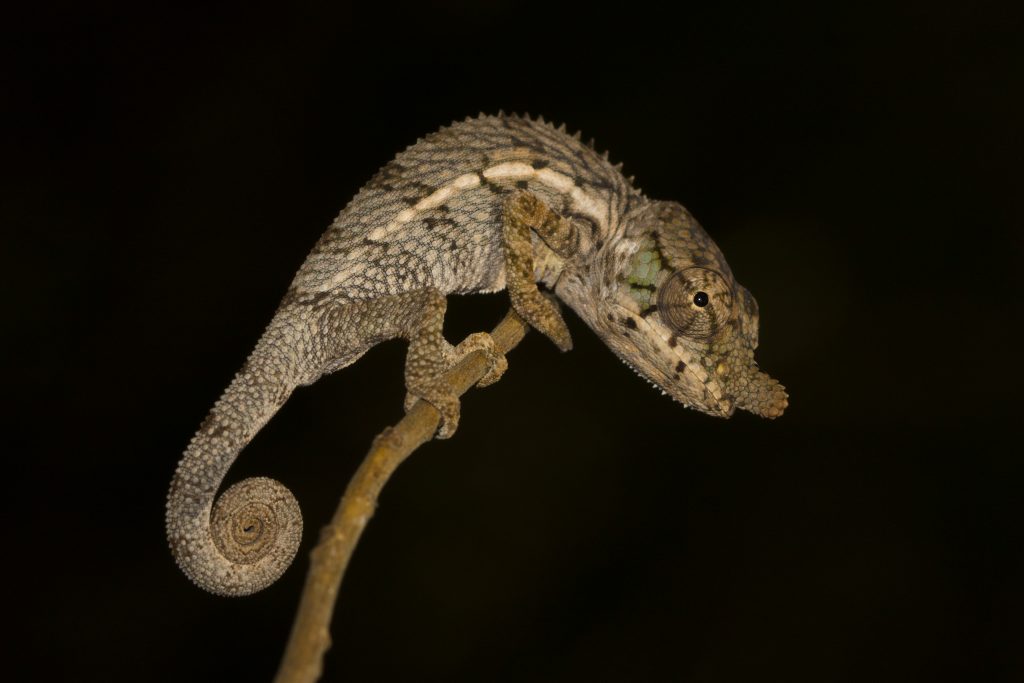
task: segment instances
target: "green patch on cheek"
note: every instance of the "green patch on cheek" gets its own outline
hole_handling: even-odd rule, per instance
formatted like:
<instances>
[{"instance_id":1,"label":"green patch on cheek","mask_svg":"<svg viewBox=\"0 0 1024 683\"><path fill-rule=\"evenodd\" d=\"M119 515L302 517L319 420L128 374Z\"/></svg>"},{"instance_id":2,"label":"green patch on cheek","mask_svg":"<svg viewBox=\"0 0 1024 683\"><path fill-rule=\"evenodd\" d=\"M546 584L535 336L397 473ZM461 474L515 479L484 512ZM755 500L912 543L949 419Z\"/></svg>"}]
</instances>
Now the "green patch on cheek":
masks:
<instances>
[{"instance_id":1,"label":"green patch on cheek","mask_svg":"<svg viewBox=\"0 0 1024 683\"><path fill-rule=\"evenodd\" d=\"M631 286L630 293L631 297L638 303L642 311L652 305L652 293L648 290Z\"/></svg>"},{"instance_id":2,"label":"green patch on cheek","mask_svg":"<svg viewBox=\"0 0 1024 683\"><path fill-rule=\"evenodd\" d=\"M662 269L662 258L652 238L642 242L638 250L631 261L629 270L626 275L626 281L630 286L630 295L643 307L653 305L654 292L659 273Z\"/></svg>"}]
</instances>

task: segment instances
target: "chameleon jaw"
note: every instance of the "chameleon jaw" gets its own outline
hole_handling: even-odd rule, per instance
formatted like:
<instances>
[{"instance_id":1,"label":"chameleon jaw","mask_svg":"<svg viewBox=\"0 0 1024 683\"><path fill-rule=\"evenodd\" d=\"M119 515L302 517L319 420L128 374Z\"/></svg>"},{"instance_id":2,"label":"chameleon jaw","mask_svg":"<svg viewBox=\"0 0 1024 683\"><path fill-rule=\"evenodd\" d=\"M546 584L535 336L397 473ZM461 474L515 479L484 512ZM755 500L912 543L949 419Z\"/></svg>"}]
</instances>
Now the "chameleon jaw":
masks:
<instances>
[{"instance_id":1,"label":"chameleon jaw","mask_svg":"<svg viewBox=\"0 0 1024 683\"><path fill-rule=\"evenodd\" d=\"M645 318L641 316L626 302L617 301L610 304L613 312L601 321L601 335L612 350L629 368L663 394L687 407L715 417L728 418L735 412L736 402L726 392L718 377L707 373L698 359L685 353L673 335L661 324L652 324L652 320L657 320L657 312ZM635 339L652 348L642 351ZM661 359L656 363L649 363L650 358ZM649 366L642 369L638 365Z\"/></svg>"}]
</instances>

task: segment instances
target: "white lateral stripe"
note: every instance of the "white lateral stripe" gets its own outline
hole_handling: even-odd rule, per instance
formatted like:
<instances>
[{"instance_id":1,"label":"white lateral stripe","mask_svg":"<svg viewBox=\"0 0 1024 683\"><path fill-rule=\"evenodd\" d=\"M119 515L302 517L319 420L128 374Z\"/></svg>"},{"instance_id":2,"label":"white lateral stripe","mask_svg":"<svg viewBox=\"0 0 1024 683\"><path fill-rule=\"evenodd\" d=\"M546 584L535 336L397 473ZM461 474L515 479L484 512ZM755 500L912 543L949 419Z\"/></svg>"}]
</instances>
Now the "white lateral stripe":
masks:
<instances>
[{"instance_id":1,"label":"white lateral stripe","mask_svg":"<svg viewBox=\"0 0 1024 683\"><path fill-rule=\"evenodd\" d=\"M573 187L573 182L569 177L554 171L548 167L535 172L535 176L537 180L563 193L570 192Z\"/></svg>"},{"instance_id":2,"label":"white lateral stripe","mask_svg":"<svg viewBox=\"0 0 1024 683\"><path fill-rule=\"evenodd\" d=\"M457 178L453 181L452 186L460 190L476 187L480 184L480 179L478 174L474 173L467 173Z\"/></svg>"},{"instance_id":3,"label":"white lateral stripe","mask_svg":"<svg viewBox=\"0 0 1024 683\"><path fill-rule=\"evenodd\" d=\"M506 162L487 169L483 171L483 175L487 180L498 179L511 179L530 178L536 176L536 170L531 166L523 162Z\"/></svg>"},{"instance_id":4,"label":"white lateral stripe","mask_svg":"<svg viewBox=\"0 0 1024 683\"><path fill-rule=\"evenodd\" d=\"M427 197L421 200L413 207L416 212L424 211L438 206L446 202L451 196L457 192L457 188L452 185L448 185L437 190Z\"/></svg>"},{"instance_id":5,"label":"white lateral stripe","mask_svg":"<svg viewBox=\"0 0 1024 683\"><path fill-rule=\"evenodd\" d=\"M582 213L587 214L600 224L604 222L607 204L600 199L588 194L579 187L575 185L572 179L549 168L545 168L535 172L535 178L542 183L563 193L568 193L574 203Z\"/></svg>"},{"instance_id":6,"label":"white lateral stripe","mask_svg":"<svg viewBox=\"0 0 1024 683\"><path fill-rule=\"evenodd\" d=\"M481 183L481 175L487 180L535 180L563 194L568 194L580 212L594 219L599 225L603 225L607 218L608 203L599 198L586 192L575 184L571 178L548 168L537 170L527 163L519 161L502 162L486 169L480 174L474 173L463 174L419 201L412 207L403 209L387 224L371 231L368 236L372 240L381 240L415 218L420 213L440 206L462 191L478 187ZM345 276L342 272L324 284L324 289L331 289Z\"/></svg>"}]
</instances>

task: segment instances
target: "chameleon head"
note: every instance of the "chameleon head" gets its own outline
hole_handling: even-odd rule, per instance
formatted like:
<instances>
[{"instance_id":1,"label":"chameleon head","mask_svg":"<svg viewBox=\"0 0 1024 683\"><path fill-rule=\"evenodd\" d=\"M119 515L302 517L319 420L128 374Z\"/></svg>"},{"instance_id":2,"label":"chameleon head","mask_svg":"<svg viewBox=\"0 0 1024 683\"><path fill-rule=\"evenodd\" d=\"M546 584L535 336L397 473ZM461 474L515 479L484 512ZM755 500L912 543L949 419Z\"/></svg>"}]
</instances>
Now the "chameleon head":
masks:
<instances>
[{"instance_id":1,"label":"chameleon head","mask_svg":"<svg viewBox=\"0 0 1024 683\"><path fill-rule=\"evenodd\" d=\"M649 202L624 217L620 237L603 246L589 271L566 279L564 288L559 282L559 294L579 313L625 363L673 399L712 416L730 417L737 407L767 418L779 417L788 405L788 396L780 383L757 368L753 355L758 343L758 307L752 295L736 282L720 250L686 209L676 202Z\"/></svg>"}]
</instances>

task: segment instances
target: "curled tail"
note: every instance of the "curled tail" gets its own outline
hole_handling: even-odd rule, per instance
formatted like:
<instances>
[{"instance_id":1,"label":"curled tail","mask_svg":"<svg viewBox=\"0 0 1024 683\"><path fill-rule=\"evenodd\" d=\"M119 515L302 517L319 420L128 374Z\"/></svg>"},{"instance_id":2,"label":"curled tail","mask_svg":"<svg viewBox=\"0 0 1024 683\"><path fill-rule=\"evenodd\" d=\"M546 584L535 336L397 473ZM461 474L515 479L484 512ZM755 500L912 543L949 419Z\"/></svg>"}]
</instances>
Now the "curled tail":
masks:
<instances>
[{"instance_id":1,"label":"curled tail","mask_svg":"<svg viewBox=\"0 0 1024 683\"><path fill-rule=\"evenodd\" d=\"M275 480L261 477L246 479L228 488L215 502L216 493L237 455L284 403L302 380L304 336L288 317L279 312L244 365L207 416L184 453L171 484L166 507L166 529L171 550L179 566L194 583L212 593L231 596L253 594L274 582L292 562L301 540L302 518L297 501L286 487Z\"/></svg>"}]
</instances>

